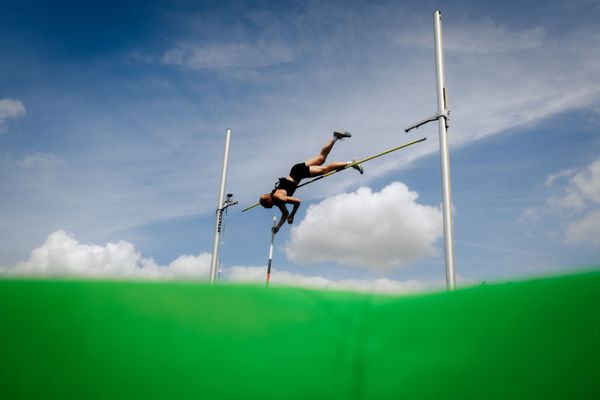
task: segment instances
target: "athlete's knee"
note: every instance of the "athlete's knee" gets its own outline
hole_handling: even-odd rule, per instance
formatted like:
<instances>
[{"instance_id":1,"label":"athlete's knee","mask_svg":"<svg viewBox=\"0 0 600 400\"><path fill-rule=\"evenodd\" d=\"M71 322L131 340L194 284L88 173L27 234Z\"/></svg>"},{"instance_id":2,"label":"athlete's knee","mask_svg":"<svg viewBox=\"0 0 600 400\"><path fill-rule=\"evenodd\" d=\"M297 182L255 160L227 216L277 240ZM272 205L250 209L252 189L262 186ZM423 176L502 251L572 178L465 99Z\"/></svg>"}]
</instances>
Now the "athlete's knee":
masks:
<instances>
[{"instance_id":1,"label":"athlete's knee","mask_svg":"<svg viewBox=\"0 0 600 400\"><path fill-rule=\"evenodd\" d=\"M311 176L316 176L320 175L324 173L326 168L322 166L310 166L310 172Z\"/></svg>"}]
</instances>

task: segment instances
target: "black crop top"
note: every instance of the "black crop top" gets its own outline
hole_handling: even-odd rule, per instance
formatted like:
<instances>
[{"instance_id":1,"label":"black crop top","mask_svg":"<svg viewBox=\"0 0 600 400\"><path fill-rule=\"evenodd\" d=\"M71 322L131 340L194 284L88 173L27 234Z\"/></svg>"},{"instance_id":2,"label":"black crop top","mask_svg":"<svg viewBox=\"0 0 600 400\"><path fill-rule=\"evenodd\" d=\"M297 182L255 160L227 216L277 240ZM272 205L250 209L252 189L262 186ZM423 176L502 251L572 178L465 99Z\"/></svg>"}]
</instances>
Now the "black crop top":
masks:
<instances>
[{"instance_id":1,"label":"black crop top","mask_svg":"<svg viewBox=\"0 0 600 400\"><path fill-rule=\"evenodd\" d=\"M287 193L288 196L293 196L294 193L297 188L298 184L294 182L282 177L283 178L279 178L279 181L276 186L272 193L272 194L278 189L284 189Z\"/></svg>"}]
</instances>

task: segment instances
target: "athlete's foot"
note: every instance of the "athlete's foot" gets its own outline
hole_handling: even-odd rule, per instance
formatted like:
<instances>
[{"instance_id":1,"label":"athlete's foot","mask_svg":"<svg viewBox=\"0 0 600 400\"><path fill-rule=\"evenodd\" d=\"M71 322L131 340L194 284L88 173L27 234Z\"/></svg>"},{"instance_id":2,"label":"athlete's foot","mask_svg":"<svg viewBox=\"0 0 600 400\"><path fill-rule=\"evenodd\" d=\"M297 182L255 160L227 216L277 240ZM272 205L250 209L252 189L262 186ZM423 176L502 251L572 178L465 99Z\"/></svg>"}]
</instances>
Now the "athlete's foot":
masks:
<instances>
[{"instance_id":1,"label":"athlete's foot","mask_svg":"<svg viewBox=\"0 0 600 400\"><path fill-rule=\"evenodd\" d=\"M362 165L358 164L353 164L352 167L353 168L357 170L360 174L362 174L364 173L364 169L363 169ZM356 160L352 160L352 163L356 163Z\"/></svg>"},{"instance_id":2,"label":"athlete's foot","mask_svg":"<svg viewBox=\"0 0 600 400\"><path fill-rule=\"evenodd\" d=\"M334 131L333 134L334 137L339 140L343 140L345 138L349 138L352 136L351 133L350 133L346 131Z\"/></svg>"}]
</instances>

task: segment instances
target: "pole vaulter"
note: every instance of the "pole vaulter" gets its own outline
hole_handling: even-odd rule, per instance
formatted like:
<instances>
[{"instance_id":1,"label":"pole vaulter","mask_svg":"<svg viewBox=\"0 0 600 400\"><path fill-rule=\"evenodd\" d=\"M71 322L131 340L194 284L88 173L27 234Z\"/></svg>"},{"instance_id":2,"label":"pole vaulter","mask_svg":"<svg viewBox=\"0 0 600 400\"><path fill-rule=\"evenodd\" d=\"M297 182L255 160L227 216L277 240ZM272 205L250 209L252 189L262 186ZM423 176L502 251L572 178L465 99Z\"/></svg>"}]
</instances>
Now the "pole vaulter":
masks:
<instances>
[{"instance_id":1,"label":"pole vaulter","mask_svg":"<svg viewBox=\"0 0 600 400\"><path fill-rule=\"evenodd\" d=\"M346 169L351 168L359 169L359 171L362 171L362 167L360 165L369 161L415 144L422 142L426 140L426 137L420 139L409 142L387 150L366 158L359 160L353 160L352 162L346 163L309 181L298 185L295 188L299 188L335 174ZM262 203L258 202L254 204L243 209L242 212L244 212L256 207Z\"/></svg>"}]
</instances>

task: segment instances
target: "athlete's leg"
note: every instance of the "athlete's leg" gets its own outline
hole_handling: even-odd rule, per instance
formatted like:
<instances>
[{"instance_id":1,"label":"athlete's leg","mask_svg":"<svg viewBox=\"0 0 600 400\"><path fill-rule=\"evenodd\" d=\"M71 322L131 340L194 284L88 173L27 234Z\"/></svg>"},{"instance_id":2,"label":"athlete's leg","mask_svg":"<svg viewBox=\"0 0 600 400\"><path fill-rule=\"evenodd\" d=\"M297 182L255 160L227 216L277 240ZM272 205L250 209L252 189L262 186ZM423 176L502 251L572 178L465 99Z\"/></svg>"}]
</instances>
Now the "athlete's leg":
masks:
<instances>
[{"instance_id":1,"label":"athlete's leg","mask_svg":"<svg viewBox=\"0 0 600 400\"><path fill-rule=\"evenodd\" d=\"M342 140L346 138L350 138L352 136L349 132L345 131L333 131L333 139L330 139L321 150L319 155L310 159L306 160L305 163L308 166L320 166L325 163L326 159L328 155L332 149L334 144L338 140Z\"/></svg>"},{"instance_id":2,"label":"athlete's leg","mask_svg":"<svg viewBox=\"0 0 600 400\"><path fill-rule=\"evenodd\" d=\"M311 176L316 176L325 174L335 170L341 169L345 167L350 163L346 162L334 162L327 165L323 166L336 141L351 137L351 133L344 131L335 131L333 135L335 137L329 140L321 150L319 155L305 161L305 163L309 168Z\"/></svg>"},{"instance_id":3,"label":"athlete's leg","mask_svg":"<svg viewBox=\"0 0 600 400\"><path fill-rule=\"evenodd\" d=\"M313 166L321 166L325 162L328 155L331 151L334 145L335 141L331 138L324 146L321 150L319 155L315 157L309 159L305 161L305 164L310 167Z\"/></svg>"},{"instance_id":4,"label":"athlete's leg","mask_svg":"<svg viewBox=\"0 0 600 400\"><path fill-rule=\"evenodd\" d=\"M335 170L342 169L346 167L349 163L347 162L333 162L324 166L320 165L313 165L309 166L309 169L311 176L316 176L325 174Z\"/></svg>"}]
</instances>

